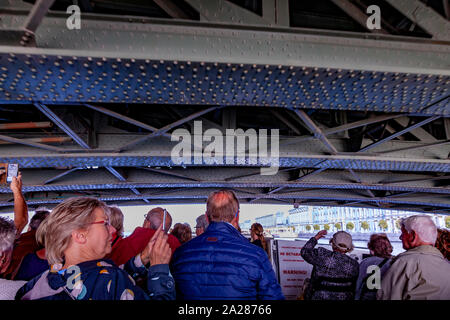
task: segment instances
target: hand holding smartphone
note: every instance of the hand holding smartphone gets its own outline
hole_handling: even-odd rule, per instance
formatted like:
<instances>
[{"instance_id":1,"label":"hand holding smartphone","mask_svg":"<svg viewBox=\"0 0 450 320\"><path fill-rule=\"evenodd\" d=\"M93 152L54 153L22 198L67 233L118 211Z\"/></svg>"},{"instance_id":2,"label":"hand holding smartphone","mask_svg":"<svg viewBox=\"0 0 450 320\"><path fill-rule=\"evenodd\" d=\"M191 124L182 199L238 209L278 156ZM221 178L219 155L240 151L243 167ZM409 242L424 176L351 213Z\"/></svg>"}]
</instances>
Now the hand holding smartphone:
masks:
<instances>
[{"instance_id":1,"label":"hand holding smartphone","mask_svg":"<svg viewBox=\"0 0 450 320\"><path fill-rule=\"evenodd\" d=\"M9 183L11 183L13 179L13 177L17 177L18 175L18 168L19 170L18 164L8 164L7 173L7 177L6 181Z\"/></svg>"}]
</instances>

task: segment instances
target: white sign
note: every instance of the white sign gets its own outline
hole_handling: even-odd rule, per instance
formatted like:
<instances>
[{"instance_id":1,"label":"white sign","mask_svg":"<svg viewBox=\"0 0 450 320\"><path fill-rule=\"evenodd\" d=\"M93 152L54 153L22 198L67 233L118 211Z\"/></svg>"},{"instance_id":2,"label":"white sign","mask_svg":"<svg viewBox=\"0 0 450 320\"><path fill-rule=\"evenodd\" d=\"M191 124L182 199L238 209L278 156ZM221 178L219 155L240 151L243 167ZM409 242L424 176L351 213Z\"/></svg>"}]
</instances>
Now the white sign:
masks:
<instances>
[{"instance_id":1,"label":"white sign","mask_svg":"<svg viewBox=\"0 0 450 320\"><path fill-rule=\"evenodd\" d=\"M300 253L301 249L307 241L305 240L296 241L282 240L276 240L278 247L278 268L281 288L284 295L287 300L295 300L302 295L304 283L305 279L310 278L313 266L309 263L305 262ZM355 249L348 255L353 258L357 258L358 262L361 262L363 253L368 253L368 249ZM318 244L315 248L322 247L331 251L331 245Z\"/></svg>"},{"instance_id":2,"label":"white sign","mask_svg":"<svg viewBox=\"0 0 450 320\"><path fill-rule=\"evenodd\" d=\"M287 300L295 300L301 295L304 282L305 279L310 277L312 269L312 266L304 261L300 254L300 250L301 250L306 241L299 241L277 240L278 246L278 267L281 287L284 295Z\"/></svg>"}]
</instances>

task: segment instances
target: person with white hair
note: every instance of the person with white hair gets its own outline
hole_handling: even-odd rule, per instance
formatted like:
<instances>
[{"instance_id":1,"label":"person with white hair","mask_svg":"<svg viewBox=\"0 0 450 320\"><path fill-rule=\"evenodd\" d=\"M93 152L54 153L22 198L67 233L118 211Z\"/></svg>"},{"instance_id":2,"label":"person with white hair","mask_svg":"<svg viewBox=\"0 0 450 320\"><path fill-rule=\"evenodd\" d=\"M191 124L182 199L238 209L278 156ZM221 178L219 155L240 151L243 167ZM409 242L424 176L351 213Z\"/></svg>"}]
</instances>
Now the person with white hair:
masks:
<instances>
[{"instance_id":1,"label":"person with white hair","mask_svg":"<svg viewBox=\"0 0 450 320\"><path fill-rule=\"evenodd\" d=\"M0 216L0 273L2 273L8 268L11 261L11 257L13 249L13 246L16 234L16 228L13 221ZM0 300L13 300L17 292L26 282L24 281L17 281L2 279L0 279Z\"/></svg>"},{"instance_id":2,"label":"person with white hair","mask_svg":"<svg viewBox=\"0 0 450 320\"><path fill-rule=\"evenodd\" d=\"M401 234L400 239L406 252L401 253L394 259L390 268L384 276L381 282L381 287L377 293L377 299L382 300L446 300L450 299L450 265L444 258L442 254L438 249L434 247L437 236L437 230L436 226L430 217L425 215L415 215L401 220Z\"/></svg>"}]
</instances>

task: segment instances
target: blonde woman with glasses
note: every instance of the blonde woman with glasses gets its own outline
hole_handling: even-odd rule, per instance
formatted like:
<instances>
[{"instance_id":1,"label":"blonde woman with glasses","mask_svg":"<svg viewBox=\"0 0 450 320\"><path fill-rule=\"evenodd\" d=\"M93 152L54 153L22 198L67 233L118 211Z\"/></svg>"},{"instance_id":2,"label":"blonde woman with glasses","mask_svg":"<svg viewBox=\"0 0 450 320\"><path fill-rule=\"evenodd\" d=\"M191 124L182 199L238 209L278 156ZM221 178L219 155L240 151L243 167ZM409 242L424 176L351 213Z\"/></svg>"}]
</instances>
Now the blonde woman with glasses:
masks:
<instances>
[{"instance_id":1,"label":"blonde woman with glasses","mask_svg":"<svg viewBox=\"0 0 450 320\"><path fill-rule=\"evenodd\" d=\"M46 257L51 268L30 281L19 290L15 300L100 300L175 299L174 284L173 279L169 272L168 264L171 254L167 241L167 236L159 229L151 239L143 252L130 260L126 265L124 270L117 267L113 261L104 258L111 250L112 235L116 230L111 226L109 218L110 210L105 203L94 198L84 197L67 199L55 207L47 219L42 223L37 232L37 240L46 247ZM149 295L140 288L136 286L134 281L125 270L132 274L148 272L148 279L147 288ZM145 265L151 264L147 271Z\"/></svg>"}]
</instances>

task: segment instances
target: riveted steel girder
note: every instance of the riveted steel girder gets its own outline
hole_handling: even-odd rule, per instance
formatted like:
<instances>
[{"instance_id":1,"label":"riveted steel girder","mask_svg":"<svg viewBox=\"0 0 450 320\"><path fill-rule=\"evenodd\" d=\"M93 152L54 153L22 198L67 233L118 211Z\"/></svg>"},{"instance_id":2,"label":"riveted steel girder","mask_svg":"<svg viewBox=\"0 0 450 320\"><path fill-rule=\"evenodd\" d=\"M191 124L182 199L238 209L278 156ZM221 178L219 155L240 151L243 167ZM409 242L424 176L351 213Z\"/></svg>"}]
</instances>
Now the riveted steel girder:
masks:
<instances>
[{"instance_id":1,"label":"riveted steel girder","mask_svg":"<svg viewBox=\"0 0 450 320\"><path fill-rule=\"evenodd\" d=\"M427 115L429 119L385 124L392 135L361 142L363 153L346 153L348 140L330 136L339 128L345 131L388 119L357 120L355 124L338 121L340 127L328 128L319 123L309 121L310 111L305 111L305 118L316 137L282 137L279 159L280 172L274 176L253 175L253 171L274 162L270 156L252 163L247 157L228 164L217 160L187 163L175 167L171 155L175 143L167 141L168 134L163 129L174 129L179 122L167 127L162 121L163 138L122 132L119 136L97 132L96 149L88 151L82 138L86 132L69 133L80 145L47 146L33 140L15 138L14 134L1 135L10 145L0 145L0 162L18 163L24 175L24 190L30 205L57 203L70 195L91 194L109 203L204 202L209 192L217 188L234 188L242 202L259 203L330 202L349 205L410 207L445 210L450 207L448 179L441 174L450 172L449 145L429 124L440 117L450 116L450 44L434 25L426 30L441 41L392 36L289 28L287 14L279 22L273 1L264 1L262 18L233 5L224 4L243 16L253 16L244 24L165 20L82 13L80 30L68 30L66 26L67 15L63 13L30 14L29 5L15 8L14 1L0 0L0 103L52 105L52 111L59 104L76 104L82 109L87 102L93 109L157 134L156 128L122 115L92 106L98 103L166 104L168 113L172 105L200 105L204 107L243 106L285 107L295 111L310 109L376 111L408 117ZM33 29L33 41L23 44L23 27L34 16L38 22ZM4 185L0 190L0 208L11 208L10 189ZM293 120L277 113L279 119L299 136L303 132ZM202 18L215 13L210 2L189 0L203 6ZM410 140L409 131L428 144L412 141L387 141L398 136ZM230 12L219 18L230 20ZM395 130L399 123L404 131ZM444 129L450 127L444 119ZM286 9L288 1L281 2Z\"/></svg>"},{"instance_id":2,"label":"riveted steel girder","mask_svg":"<svg viewBox=\"0 0 450 320\"><path fill-rule=\"evenodd\" d=\"M6 102L20 101L65 102L111 102L180 104L247 105L352 110L364 110L448 115L450 111L448 95L449 73L448 59L450 52L449 45L425 40L412 42L410 38L384 37L362 39L354 34L315 33L284 28L230 26L178 21L169 23L150 19L125 20L121 18L84 14L81 30L65 30L65 17L60 14L48 14L36 34L37 48L0 46L0 64L2 87L0 99ZM21 15L5 14L2 27L21 25Z\"/></svg>"},{"instance_id":3,"label":"riveted steel girder","mask_svg":"<svg viewBox=\"0 0 450 320\"><path fill-rule=\"evenodd\" d=\"M365 190L399 192L412 192L446 194L450 194L450 188L444 182L450 180L450 176L427 174L401 174L389 172L358 172L358 182L350 173L340 170L330 170L313 175L307 175L302 179L294 179L288 171L283 171L273 176L264 176L256 175L249 177L236 178L231 181L225 178L249 172L244 168L219 168L213 169L215 175L211 175L211 168L173 169L152 169L146 167L138 168L122 168L122 172L126 172L127 179L119 182L110 172L108 168L76 168L77 174L70 174L64 169L55 170L47 169L23 169L23 179L28 182L24 185L24 192L37 192L83 190L97 190L137 188L210 188L273 188L283 187L288 189L278 194L288 193L292 190L310 188L344 190ZM0 188L0 193L9 193L10 189L6 185Z\"/></svg>"},{"instance_id":4,"label":"riveted steel girder","mask_svg":"<svg viewBox=\"0 0 450 320\"><path fill-rule=\"evenodd\" d=\"M345 139L329 139L339 152L337 155L329 155L328 149L318 140L306 141L300 144L290 144L286 146L280 146L278 162L280 168L289 167L324 168L364 170L420 171L429 172L450 172L450 161L447 156L450 151L449 143L432 146L421 149L407 149L407 147L418 147L415 142L389 141L375 147L366 153L348 153L340 151L345 150ZM142 144L131 150L118 153L112 152L116 147L142 136L134 134L118 135L98 134L99 149L94 152L77 147L66 146L62 148L68 152L57 153L26 146L12 145L0 145L0 162L18 163L21 168L64 167L109 166L118 167L157 166L170 167L177 166L172 159L172 151L177 142L169 142L163 138L156 138L150 142ZM265 157L257 158L255 162L249 161L248 155L244 157L234 157L233 163L227 163L224 158L226 150L224 150L222 156L217 159L202 158L202 163L195 163L192 155L189 162L184 162L183 166L188 167L202 166L231 167L235 166L250 167L266 167L276 163L277 159L269 155ZM393 152L392 149L402 149L403 146L408 150ZM386 150L391 152L383 154Z\"/></svg>"}]
</instances>

